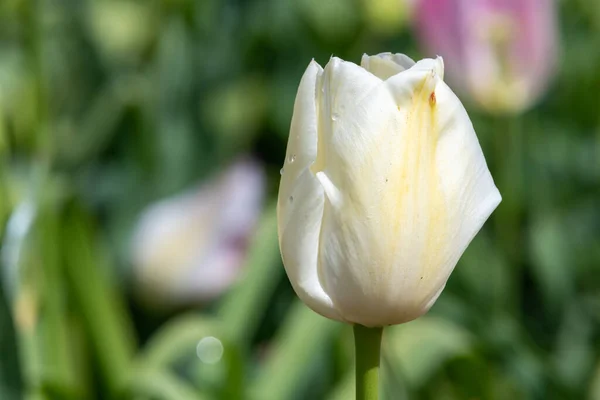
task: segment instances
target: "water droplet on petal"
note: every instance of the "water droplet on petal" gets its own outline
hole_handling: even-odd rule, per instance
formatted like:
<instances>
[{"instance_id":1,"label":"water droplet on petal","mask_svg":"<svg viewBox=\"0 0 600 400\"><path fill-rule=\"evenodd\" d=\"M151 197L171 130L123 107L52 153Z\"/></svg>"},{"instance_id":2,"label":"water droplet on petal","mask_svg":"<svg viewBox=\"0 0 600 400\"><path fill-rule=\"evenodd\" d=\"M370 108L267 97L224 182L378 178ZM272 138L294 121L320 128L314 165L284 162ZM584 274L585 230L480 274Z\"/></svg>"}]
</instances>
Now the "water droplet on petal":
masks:
<instances>
[{"instance_id":1,"label":"water droplet on petal","mask_svg":"<svg viewBox=\"0 0 600 400\"><path fill-rule=\"evenodd\" d=\"M294 154L292 155L290 155L288 159L289 163L293 163L296 159L296 155Z\"/></svg>"},{"instance_id":2,"label":"water droplet on petal","mask_svg":"<svg viewBox=\"0 0 600 400\"><path fill-rule=\"evenodd\" d=\"M280 171L280 175L283 175L284 171L284 168L281 168Z\"/></svg>"},{"instance_id":3,"label":"water droplet on petal","mask_svg":"<svg viewBox=\"0 0 600 400\"><path fill-rule=\"evenodd\" d=\"M339 117L339 114L337 113L333 113L331 117L333 121L337 121Z\"/></svg>"},{"instance_id":4,"label":"water droplet on petal","mask_svg":"<svg viewBox=\"0 0 600 400\"><path fill-rule=\"evenodd\" d=\"M289 202L292 203L293 203L294 199L293 196L290 196L289 198Z\"/></svg>"}]
</instances>

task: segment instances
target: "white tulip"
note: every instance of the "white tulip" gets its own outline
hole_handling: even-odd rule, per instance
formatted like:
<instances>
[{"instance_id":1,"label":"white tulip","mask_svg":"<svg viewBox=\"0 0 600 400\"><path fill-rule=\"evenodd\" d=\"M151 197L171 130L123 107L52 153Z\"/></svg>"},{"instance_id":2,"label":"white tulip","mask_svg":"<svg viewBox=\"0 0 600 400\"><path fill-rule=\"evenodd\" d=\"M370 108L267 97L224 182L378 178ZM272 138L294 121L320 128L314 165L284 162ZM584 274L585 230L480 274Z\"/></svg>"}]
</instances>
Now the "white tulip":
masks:
<instances>
[{"instance_id":1,"label":"white tulip","mask_svg":"<svg viewBox=\"0 0 600 400\"><path fill-rule=\"evenodd\" d=\"M303 75L297 94L278 198L278 225L280 249L287 274L299 298L316 312L328 318L371 327L403 323L414 319L428 311L442 291L448 278L465 249L502 199L491 176L471 122L462 104L443 80L444 65L442 58L422 60L416 63L404 55L386 53L373 56L364 55L360 66L332 57L324 70L313 60Z\"/></svg>"}]
</instances>

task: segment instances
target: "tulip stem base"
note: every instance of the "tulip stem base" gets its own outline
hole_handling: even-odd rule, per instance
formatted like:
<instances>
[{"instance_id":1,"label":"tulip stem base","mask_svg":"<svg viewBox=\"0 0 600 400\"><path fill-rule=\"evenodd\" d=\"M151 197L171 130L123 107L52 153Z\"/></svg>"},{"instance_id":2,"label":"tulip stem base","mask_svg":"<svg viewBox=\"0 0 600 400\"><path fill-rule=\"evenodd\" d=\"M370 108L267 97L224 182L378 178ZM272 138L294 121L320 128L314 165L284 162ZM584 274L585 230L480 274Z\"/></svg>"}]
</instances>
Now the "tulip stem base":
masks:
<instances>
[{"instance_id":1,"label":"tulip stem base","mask_svg":"<svg viewBox=\"0 0 600 400\"><path fill-rule=\"evenodd\" d=\"M356 400L377 400L379 391L379 379L380 351L383 327L370 328L355 324L353 328L354 332L356 361Z\"/></svg>"}]
</instances>

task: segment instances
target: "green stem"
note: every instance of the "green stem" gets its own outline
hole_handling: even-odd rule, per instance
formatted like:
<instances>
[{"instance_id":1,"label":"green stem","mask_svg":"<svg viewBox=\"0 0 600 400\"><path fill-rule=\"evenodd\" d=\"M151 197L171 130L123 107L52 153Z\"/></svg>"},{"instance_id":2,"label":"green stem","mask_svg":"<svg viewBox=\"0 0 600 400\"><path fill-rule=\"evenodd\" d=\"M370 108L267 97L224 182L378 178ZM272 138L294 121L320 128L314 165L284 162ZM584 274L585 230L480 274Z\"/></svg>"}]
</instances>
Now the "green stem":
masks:
<instances>
[{"instance_id":1,"label":"green stem","mask_svg":"<svg viewBox=\"0 0 600 400\"><path fill-rule=\"evenodd\" d=\"M355 350L356 356L356 400L378 400L379 384L380 349L383 327L369 328L359 325L354 325Z\"/></svg>"}]
</instances>

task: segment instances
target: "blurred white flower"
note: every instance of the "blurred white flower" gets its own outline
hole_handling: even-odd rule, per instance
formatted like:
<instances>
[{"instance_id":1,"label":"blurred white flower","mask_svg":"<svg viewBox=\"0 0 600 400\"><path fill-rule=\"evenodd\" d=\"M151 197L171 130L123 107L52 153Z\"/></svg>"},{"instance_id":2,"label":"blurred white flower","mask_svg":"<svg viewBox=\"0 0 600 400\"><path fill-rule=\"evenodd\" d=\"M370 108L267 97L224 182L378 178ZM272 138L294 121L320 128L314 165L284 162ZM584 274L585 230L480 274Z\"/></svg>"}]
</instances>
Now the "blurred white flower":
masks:
<instances>
[{"instance_id":1,"label":"blurred white flower","mask_svg":"<svg viewBox=\"0 0 600 400\"><path fill-rule=\"evenodd\" d=\"M278 224L280 248L287 274L298 296L315 311L332 319L369 326L382 326L407 322L425 313L435 302L460 257L501 199L491 176L471 122L459 99L443 81L444 65L441 58L422 60L416 63L405 55L385 53L375 56L364 56L360 66L333 57L323 70L315 61L310 63L301 81L296 99L278 198Z\"/></svg>"},{"instance_id":2,"label":"blurred white flower","mask_svg":"<svg viewBox=\"0 0 600 400\"><path fill-rule=\"evenodd\" d=\"M261 210L265 185L263 168L255 162L245 160L236 163L217 177L205 183L199 188L152 205L143 213L135 230L132 242L132 256L135 282L144 299L161 306L181 305L206 302L218 296L234 282L244 262L247 250L247 244Z\"/></svg>"}]
</instances>

